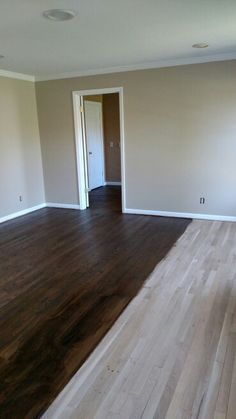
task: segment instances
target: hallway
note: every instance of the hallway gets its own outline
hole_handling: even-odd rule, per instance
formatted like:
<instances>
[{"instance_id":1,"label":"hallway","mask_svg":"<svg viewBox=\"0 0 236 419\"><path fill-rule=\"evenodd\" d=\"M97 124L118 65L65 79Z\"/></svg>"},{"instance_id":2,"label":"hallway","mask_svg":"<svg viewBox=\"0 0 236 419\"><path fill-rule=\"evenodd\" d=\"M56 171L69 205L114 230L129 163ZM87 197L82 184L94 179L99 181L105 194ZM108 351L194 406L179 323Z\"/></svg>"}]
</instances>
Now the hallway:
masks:
<instances>
[{"instance_id":1,"label":"hallway","mask_svg":"<svg viewBox=\"0 0 236 419\"><path fill-rule=\"evenodd\" d=\"M120 213L122 212L121 205L121 187L119 186L105 186L92 190L89 194L90 210L97 210L111 212L116 212Z\"/></svg>"}]
</instances>

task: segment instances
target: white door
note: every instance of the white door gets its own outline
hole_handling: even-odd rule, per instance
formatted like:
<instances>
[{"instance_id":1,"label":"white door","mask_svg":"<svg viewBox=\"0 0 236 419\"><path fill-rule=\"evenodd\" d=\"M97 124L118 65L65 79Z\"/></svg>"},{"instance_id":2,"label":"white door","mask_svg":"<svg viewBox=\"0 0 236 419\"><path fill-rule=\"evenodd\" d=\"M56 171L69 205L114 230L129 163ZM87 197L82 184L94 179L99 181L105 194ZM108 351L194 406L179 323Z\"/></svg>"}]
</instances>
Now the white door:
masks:
<instances>
[{"instance_id":1,"label":"white door","mask_svg":"<svg viewBox=\"0 0 236 419\"><path fill-rule=\"evenodd\" d=\"M98 102L84 101L85 126L87 147L88 176L88 185L91 190L104 185L104 160L103 139L102 116L102 104Z\"/></svg>"}]
</instances>

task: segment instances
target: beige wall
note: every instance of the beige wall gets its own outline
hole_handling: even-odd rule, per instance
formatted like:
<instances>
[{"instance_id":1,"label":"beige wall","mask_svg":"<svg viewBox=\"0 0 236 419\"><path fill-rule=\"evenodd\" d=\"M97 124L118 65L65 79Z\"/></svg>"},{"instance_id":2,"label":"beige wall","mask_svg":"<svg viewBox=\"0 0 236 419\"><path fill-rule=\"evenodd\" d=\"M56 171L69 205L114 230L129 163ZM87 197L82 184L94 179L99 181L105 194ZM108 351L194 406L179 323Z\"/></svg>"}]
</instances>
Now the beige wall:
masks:
<instances>
[{"instance_id":1,"label":"beige wall","mask_svg":"<svg viewBox=\"0 0 236 419\"><path fill-rule=\"evenodd\" d=\"M37 83L37 95L47 200L55 202L78 203L73 117L72 108L72 91L75 90L124 86L125 135L125 155L127 208L139 209L231 215L236 216L236 166L235 162L236 150L236 61L229 61L123 73L57 80ZM206 199L206 205L199 205L199 197L203 195Z\"/></svg>"},{"instance_id":2,"label":"beige wall","mask_svg":"<svg viewBox=\"0 0 236 419\"><path fill-rule=\"evenodd\" d=\"M42 165L40 143L38 125L34 82L31 82L0 77L0 178L0 218L13 213L19 211L35 206L44 202L44 191ZM22 203L19 200L19 194L23 199Z\"/></svg>"},{"instance_id":3,"label":"beige wall","mask_svg":"<svg viewBox=\"0 0 236 419\"><path fill-rule=\"evenodd\" d=\"M120 144L120 126L119 103L119 93L114 93L112 94L107 94L103 95L103 118L104 138L105 160L105 180L108 182L121 182L121 167ZM113 147L111 147L111 142L113 143Z\"/></svg>"}]
</instances>

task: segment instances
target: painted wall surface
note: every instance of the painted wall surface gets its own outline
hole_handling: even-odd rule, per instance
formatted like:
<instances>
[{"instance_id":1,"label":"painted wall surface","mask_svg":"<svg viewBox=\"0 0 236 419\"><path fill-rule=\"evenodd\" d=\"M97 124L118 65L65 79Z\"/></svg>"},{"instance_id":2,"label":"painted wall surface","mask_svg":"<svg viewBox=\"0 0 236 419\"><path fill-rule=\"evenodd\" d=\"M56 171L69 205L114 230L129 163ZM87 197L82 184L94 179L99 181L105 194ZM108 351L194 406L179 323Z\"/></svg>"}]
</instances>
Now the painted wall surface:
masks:
<instances>
[{"instance_id":1,"label":"painted wall surface","mask_svg":"<svg viewBox=\"0 0 236 419\"><path fill-rule=\"evenodd\" d=\"M236 148L236 61L210 63L94 76L38 82L36 86L47 201L77 204L78 200L72 99L72 91L124 86L126 196L127 208L181 212L203 213L236 216L236 166L235 162ZM205 197L206 201L205 205L199 205L199 197Z\"/></svg>"},{"instance_id":2,"label":"painted wall surface","mask_svg":"<svg viewBox=\"0 0 236 419\"><path fill-rule=\"evenodd\" d=\"M105 172L107 182L121 182L121 166L120 143L120 126L119 103L119 93L114 93L112 94L103 94L103 118L104 138L105 160Z\"/></svg>"},{"instance_id":3,"label":"painted wall surface","mask_svg":"<svg viewBox=\"0 0 236 419\"><path fill-rule=\"evenodd\" d=\"M37 114L35 91L35 86L33 82L0 77L0 177L0 218L45 202L41 153ZM22 202L18 199L21 194Z\"/></svg>"}]
</instances>

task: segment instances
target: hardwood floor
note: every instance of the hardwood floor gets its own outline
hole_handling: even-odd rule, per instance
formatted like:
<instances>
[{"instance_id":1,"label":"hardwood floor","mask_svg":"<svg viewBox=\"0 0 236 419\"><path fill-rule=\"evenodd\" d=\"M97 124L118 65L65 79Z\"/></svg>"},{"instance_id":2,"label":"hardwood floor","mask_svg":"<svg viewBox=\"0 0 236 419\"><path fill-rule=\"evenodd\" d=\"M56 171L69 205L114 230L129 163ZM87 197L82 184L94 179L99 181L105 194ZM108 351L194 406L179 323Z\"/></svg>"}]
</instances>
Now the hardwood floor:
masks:
<instances>
[{"instance_id":1,"label":"hardwood floor","mask_svg":"<svg viewBox=\"0 0 236 419\"><path fill-rule=\"evenodd\" d=\"M90 194L91 208L85 211L79 211L56 209L44 209L10 222L5 223L0 226L0 355L0 417L6 419L28 419L40 417L44 411L82 364L130 301L135 296L154 267L167 253L189 224L190 220L140 216L124 215L120 213L120 188L108 187Z\"/></svg>"},{"instance_id":2,"label":"hardwood floor","mask_svg":"<svg viewBox=\"0 0 236 419\"><path fill-rule=\"evenodd\" d=\"M236 419L236 248L235 244L236 232L236 223L202 221L194 220L166 257L159 264L136 298L132 301L113 326L105 337L44 416L44 419L188 419Z\"/></svg>"},{"instance_id":3,"label":"hardwood floor","mask_svg":"<svg viewBox=\"0 0 236 419\"><path fill-rule=\"evenodd\" d=\"M121 187L117 186L105 186L107 187L98 188L89 193L89 199L90 209L94 210L98 210L102 211L103 214L105 212L104 211L112 213L116 212L121 213Z\"/></svg>"}]
</instances>

